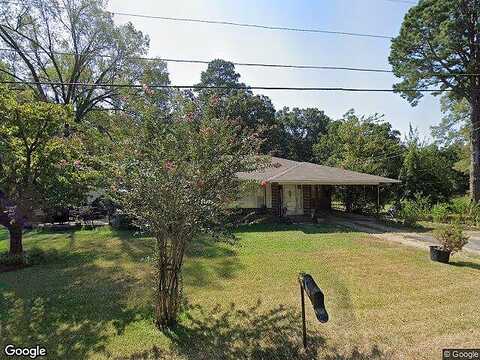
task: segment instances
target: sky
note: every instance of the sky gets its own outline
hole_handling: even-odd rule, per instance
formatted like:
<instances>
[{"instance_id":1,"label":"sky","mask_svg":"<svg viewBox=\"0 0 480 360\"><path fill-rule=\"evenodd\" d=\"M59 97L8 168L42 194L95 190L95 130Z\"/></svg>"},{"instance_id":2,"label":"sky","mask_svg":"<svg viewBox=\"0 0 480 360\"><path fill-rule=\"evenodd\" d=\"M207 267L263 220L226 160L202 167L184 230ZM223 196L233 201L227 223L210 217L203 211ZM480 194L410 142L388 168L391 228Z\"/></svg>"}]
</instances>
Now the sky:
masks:
<instances>
[{"instance_id":1,"label":"sky","mask_svg":"<svg viewBox=\"0 0 480 360\"><path fill-rule=\"evenodd\" d=\"M391 40L383 39L234 27L214 24L186 23L115 15L114 19L118 23L132 22L136 28L150 36L150 57L156 57L207 60L219 58L235 62L251 62L391 69L388 60ZM127 12L140 14L228 21L279 26L296 27L397 36L404 16L412 4L401 2L406 0L185 0L110 0L108 10L115 12ZM417 128L422 136L428 140L430 133L430 126L438 124L442 116L438 99L427 94L417 106L413 107L398 94L385 93L306 92L261 90L257 92L269 96L277 110L286 107L317 107L334 119L338 119L351 108L359 115L384 114L384 119L389 122L404 135L408 132L409 124ZM236 70L241 74L241 81L251 86L275 86L389 88L398 81L393 74L316 70L251 68L238 66ZM169 63L168 67L172 84L181 85L191 85L199 82L201 71L206 70L206 65Z\"/></svg>"}]
</instances>

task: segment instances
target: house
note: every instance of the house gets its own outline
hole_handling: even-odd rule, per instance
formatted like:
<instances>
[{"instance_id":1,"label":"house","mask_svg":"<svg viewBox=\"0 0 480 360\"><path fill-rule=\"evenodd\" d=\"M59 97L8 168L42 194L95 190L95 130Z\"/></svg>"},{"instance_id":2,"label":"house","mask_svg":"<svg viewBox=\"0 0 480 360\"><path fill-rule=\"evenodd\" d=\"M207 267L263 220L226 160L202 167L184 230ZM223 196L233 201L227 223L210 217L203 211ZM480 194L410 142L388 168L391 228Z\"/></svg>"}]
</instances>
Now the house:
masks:
<instances>
[{"instance_id":1,"label":"house","mask_svg":"<svg viewBox=\"0 0 480 360\"><path fill-rule=\"evenodd\" d=\"M237 176L242 180L250 180L257 184L243 194L234 206L243 209L266 209L276 216L310 215L317 211L326 211L331 210L331 196L333 186L364 185L378 186L382 184L400 183L400 181L388 178L305 162L299 162L276 157L271 157L271 164L262 170L238 173Z\"/></svg>"}]
</instances>

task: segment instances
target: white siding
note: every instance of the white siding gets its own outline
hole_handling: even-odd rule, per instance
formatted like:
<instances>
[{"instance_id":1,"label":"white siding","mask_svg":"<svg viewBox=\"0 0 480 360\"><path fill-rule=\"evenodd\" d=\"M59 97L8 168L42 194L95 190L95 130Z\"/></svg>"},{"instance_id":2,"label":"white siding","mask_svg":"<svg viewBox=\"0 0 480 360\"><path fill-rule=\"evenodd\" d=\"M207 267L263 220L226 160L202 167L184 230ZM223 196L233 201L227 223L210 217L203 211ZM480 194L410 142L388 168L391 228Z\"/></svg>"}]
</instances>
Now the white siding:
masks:
<instances>
[{"instance_id":1,"label":"white siding","mask_svg":"<svg viewBox=\"0 0 480 360\"><path fill-rule=\"evenodd\" d=\"M264 206L265 198L265 189L260 186L255 189L249 190L242 194L239 200L230 205L234 208L243 208L248 209L257 208L261 208ZM271 188L269 184L266 189L267 193L267 206L271 208Z\"/></svg>"}]
</instances>

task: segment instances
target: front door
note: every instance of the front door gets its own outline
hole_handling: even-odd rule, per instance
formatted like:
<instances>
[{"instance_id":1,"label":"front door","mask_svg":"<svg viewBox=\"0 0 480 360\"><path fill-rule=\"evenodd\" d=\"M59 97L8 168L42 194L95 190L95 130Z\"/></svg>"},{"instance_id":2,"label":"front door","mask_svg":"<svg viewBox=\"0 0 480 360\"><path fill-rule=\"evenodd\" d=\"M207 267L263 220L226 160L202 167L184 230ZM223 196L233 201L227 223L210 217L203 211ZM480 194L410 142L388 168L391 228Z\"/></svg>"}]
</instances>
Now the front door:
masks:
<instances>
[{"instance_id":1,"label":"front door","mask_svg":"<svg viewBox=\"0 0 480 360\"><path fill-rule=\"evenodd\" d=\"M283 205L286 210L286 215L299 215L303 214L303 195L301 187L293 184L283 184Z\"/></svg>"}]
</instances>

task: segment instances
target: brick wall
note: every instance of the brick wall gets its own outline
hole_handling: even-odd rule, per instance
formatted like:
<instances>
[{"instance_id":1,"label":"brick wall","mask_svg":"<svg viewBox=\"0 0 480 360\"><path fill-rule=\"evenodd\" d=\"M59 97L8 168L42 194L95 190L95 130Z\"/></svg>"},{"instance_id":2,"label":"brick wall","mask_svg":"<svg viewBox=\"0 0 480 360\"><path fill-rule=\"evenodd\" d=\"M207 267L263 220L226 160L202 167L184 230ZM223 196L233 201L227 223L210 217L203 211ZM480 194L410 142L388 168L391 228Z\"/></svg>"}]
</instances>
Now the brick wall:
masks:
<instances>
[{"instance_id":1,"label":"brick wall","mask_svg":"<svg viewBox=\"0 0 480 360\"><path fill-rule=\"evenodd\" d=\"M273 183L271 184L272 198L272 214L275 216L281 216L281 193L280 195L281 188L279 184L277 183Z\"/></svg>"},{"instance_id":2,"label":"brick wall","mask_svg":"<svg viewBox=\"0 0 480 360\"><path fill-rule=\"evenodd\" d=\"M306 215L310 215L312 206L312 186L310 185L304 185L302 186L303 192L303 206L304 214Z\"/></svg>"}]
</instances>

